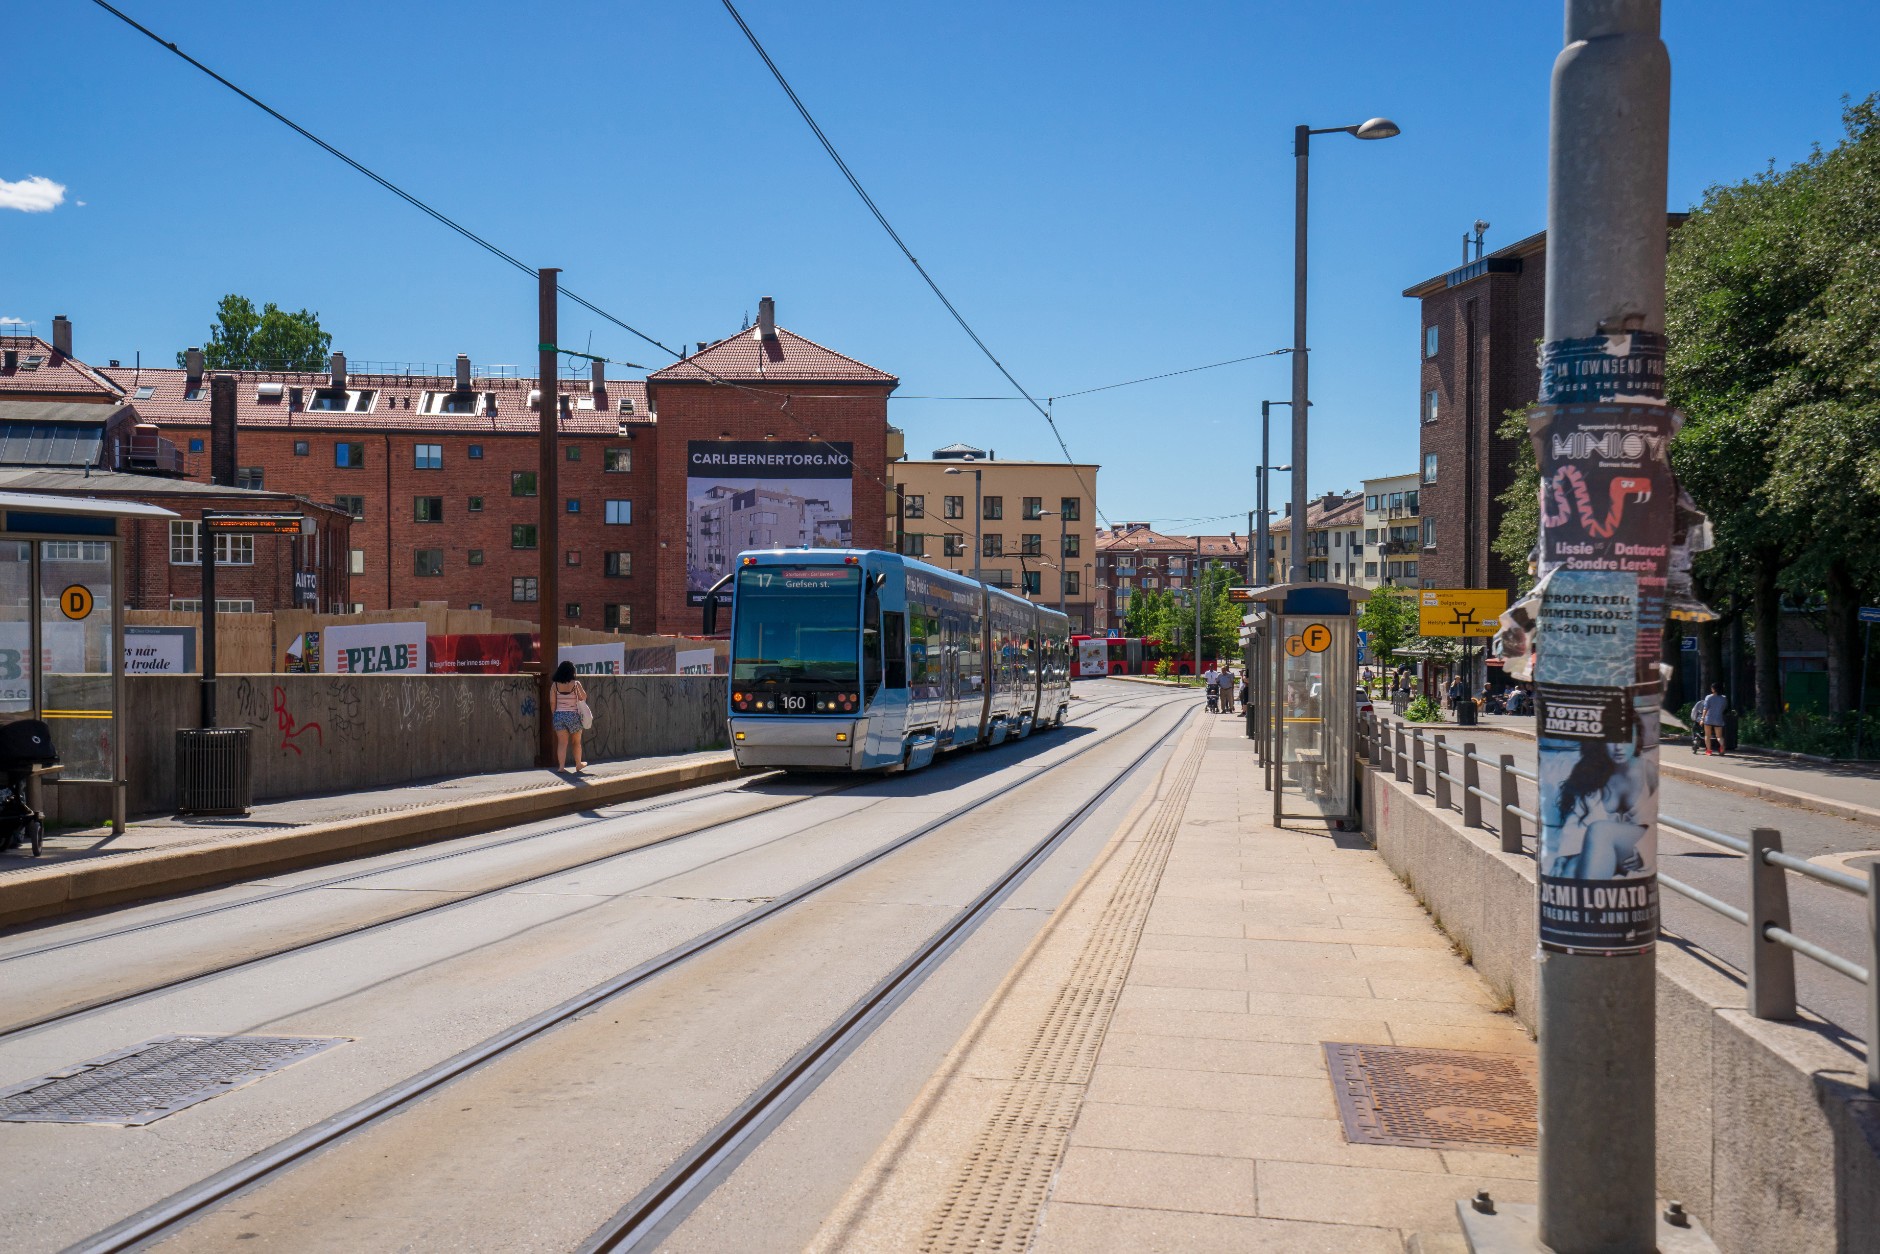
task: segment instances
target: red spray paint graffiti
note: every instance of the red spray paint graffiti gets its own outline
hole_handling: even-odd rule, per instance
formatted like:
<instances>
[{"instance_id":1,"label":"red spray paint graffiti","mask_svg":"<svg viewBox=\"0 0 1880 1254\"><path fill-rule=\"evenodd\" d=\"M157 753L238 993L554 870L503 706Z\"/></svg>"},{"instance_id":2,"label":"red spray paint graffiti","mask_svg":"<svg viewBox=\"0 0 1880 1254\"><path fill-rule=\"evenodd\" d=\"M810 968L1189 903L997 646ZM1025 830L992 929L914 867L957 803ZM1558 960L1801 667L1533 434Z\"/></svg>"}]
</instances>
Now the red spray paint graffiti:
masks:
<instances>
[{"instance_id":1,"label":"red spray paint graffiti","mask_svg":"<svg viewBox=\"0 0 1880 1254\"><path fill-rule=\"evenodd\" d=\"M299 725L286 706L286 695L284 689L278 685L273 688L273 707L281 737L281 751L291 749L298 754L304 753L297 738L309 730L316 732L316 740L323 748L323 730L317 721Z\"/></svg>"}]
</instances>

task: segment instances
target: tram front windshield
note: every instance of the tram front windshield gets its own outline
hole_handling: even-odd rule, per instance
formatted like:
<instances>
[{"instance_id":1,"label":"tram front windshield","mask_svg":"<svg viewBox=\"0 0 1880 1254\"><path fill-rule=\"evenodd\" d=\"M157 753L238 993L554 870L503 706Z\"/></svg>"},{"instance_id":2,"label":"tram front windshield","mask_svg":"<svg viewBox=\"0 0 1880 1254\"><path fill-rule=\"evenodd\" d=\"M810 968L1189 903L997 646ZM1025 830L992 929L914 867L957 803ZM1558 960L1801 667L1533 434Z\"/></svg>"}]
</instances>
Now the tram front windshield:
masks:
<instances>
[{"instance_id":1,"label":"tram front windshield","mask_svg":"<svg viewBox=\"0 0 1880 1254\"><path fill-rule=\"evenodd\" d=\"M785 689L856 688L859 678L862 571L858 566L754 566L741 568L737 578L731 675L733 686Z\"/></svg>"}]
</instances>

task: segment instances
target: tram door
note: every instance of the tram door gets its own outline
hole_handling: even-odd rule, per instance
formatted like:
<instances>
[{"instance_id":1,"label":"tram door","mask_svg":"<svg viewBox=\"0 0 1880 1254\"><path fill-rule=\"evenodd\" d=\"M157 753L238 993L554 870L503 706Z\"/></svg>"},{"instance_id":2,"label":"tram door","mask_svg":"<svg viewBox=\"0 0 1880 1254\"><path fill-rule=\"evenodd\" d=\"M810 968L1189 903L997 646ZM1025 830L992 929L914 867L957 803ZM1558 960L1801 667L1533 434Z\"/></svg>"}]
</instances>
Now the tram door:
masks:
<instances>
[{"instance_id":1,"label":"tram door","mask_svg":"<svg viewBox=\"0 0 1880 1254\"><path fill-rule=\"evenodd\" d=\"M957 724L957 708L959 696L960 662L960 620L957 614L944 610L941 614L942 641L940 686L941 710L939 724L942 742L952 742Z\"/></svg>"}]
</instances>

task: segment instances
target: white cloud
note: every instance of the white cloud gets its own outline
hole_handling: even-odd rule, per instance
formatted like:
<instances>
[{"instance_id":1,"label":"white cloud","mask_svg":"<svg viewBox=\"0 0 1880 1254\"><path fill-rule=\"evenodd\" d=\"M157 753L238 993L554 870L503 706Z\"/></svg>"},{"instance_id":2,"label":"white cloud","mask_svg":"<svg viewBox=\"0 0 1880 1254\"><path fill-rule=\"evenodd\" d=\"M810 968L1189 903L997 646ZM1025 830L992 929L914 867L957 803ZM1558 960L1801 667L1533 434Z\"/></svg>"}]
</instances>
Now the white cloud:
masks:
<instances>
[{"instance_id":1,"label":"white cloud","mask_svg":"<svg viewBox=\"0 0 1880 1254\"><path fill-rule=\"evenodd\" d=\"M46 212L64 202L66 187L42 176L29 176L14 183L0 178L0 209L11 209L27 212Z\"/></svg>"},{"instance_id":2,"label":"white cloud","mask_svg":"<svg viewBox=\"0 0 1880 1254\"><path fill-rule=\"evenodd\" d=\"M22 326L26 324L25 320L21 318L10 316L0 316L0 326Z\"/></svg>"}]
</instances>

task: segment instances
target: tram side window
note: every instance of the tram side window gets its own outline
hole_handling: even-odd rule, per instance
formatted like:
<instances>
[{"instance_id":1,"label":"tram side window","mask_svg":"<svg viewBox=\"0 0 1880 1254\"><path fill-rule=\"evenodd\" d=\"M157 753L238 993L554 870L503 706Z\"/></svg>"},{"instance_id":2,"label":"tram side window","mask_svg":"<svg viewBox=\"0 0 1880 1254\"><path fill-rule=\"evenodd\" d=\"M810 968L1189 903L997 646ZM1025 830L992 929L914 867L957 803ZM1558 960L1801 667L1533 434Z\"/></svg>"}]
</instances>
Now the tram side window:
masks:
<instances>
[{"instance_id":1,"label":"tram side window","mask_svg":"<svg viewBox=\"0 0 1880 1254\"><path fill-rule=\"evenodd\" d=\"M919 608L910 607L910 633L912 648L912 682L916 688L937 688L941 682L941 662L944 652L944 642L939 618L930 612L924 612Z\"/></svg>"},{"instance_id":2,"label":"tram side window","mask_svg":"<svg viewBox=\"0 0 1880 1254\"><path fill-rule=\"evenodd\" d=\"M871 696L881 684L883 675L882 658L882 613L877 593L872 585L867 588L864 600L863 635L863 684L864 700Z\"/></svg>"},{"instance_id":3,"label":"tram side window","mask_svg":"<svg viewBox=\"0 0 1880 1254\"><path fill-rule=\"evenodd\" d=\"M906 616L900 612L889 611L883 613L883 644L886 663L886 686L891 689L904 689L908 687L907 643L906 638Z\"/></svg>"}]
</instances>

